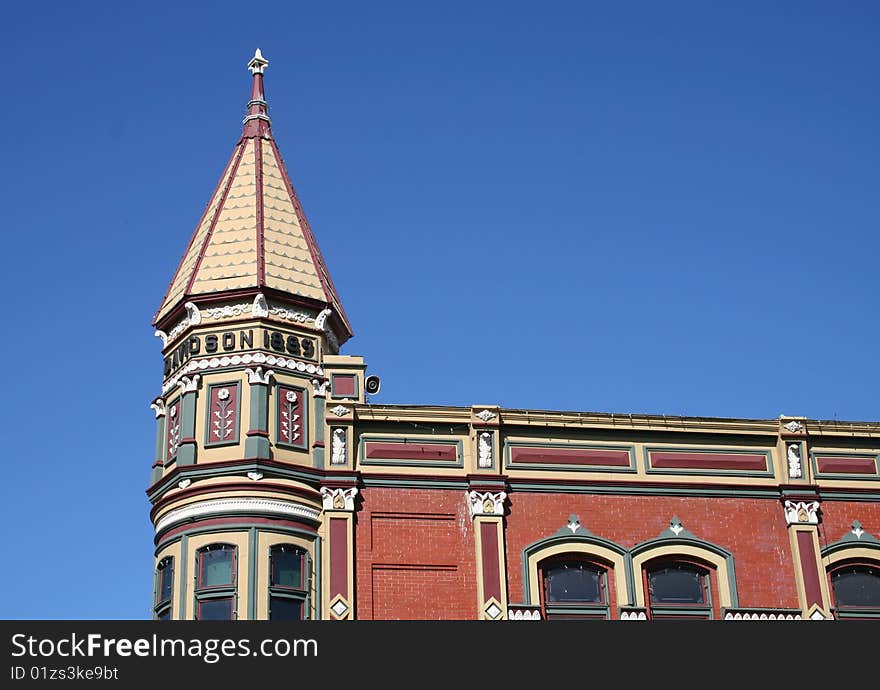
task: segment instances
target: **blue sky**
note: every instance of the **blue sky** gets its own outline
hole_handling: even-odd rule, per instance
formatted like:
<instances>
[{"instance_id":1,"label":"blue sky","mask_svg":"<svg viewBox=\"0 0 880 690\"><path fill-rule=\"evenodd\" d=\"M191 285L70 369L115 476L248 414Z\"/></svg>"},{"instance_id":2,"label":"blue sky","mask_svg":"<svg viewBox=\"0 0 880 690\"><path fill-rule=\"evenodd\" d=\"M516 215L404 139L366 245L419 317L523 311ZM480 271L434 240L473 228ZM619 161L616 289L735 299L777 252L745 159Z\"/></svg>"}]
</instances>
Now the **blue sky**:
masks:
<instances>
[{"instance_id":1,"label":"blue sky","mask_svg":"<svg viewBox=\"0 0 880 690\"><path fill-rule=\"evenodd\" d=\"M6 444L0 510L5 529L2 618L147 618L151 599L152 536L145 493L155 438L150 402L161 387L160 343L150 324L182 252L241 131L250 82L246 64L257 46L270 61L265 80L274 133L356 333L342 352L364 356L383 386L374 403L410 403L753 418L799 415L822 419L877 421L877 326L880 128L880 5L873 2L694 2L194 3L6 3L0 11L4 144L0 180L4 225L0 298L8 329L1 341L8 382L0 404Z\"/></svg>"}]
</instances>

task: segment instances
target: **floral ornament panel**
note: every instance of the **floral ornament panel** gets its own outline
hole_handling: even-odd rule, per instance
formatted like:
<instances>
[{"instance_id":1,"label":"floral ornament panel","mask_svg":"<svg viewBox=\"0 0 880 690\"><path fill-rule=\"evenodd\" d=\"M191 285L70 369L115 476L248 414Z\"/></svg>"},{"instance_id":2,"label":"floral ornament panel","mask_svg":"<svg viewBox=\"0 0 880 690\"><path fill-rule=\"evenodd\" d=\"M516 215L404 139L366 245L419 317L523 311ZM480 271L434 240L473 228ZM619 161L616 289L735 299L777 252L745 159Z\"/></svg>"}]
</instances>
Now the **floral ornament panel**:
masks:
<instances>
[{"instance_id":1,"label":"floral ornament panel","mask_svg":"<svg viewBox=\"0 0 880 690\"><path fill-rule=\"evenodd\" d=\"M179 398L168 407L166 412L167 424L166 449L166 461L170 461L175 457L180 444L181 434L181 402Z\"/></svg>"},{"instance_id":2,"label":"floral ornament panel","mask_svg":"<svg viewBox=\"0 0 880 690\"><path fill-rule=\"evenodd\" d=\"M213 385L210 390L209 407L209 415L207 429L207 444L215 444L236 443L238 439L239 419L239 389L238 384L229 384Z\"/></svg>"},{"instance_id":3,"label":"floral ornament panel","mask_svg":"<svg viewBox=\"0 0 880 690\"><path fill-rule=\"evenodd\" d=\"M306 447L305 429L305 391L301 389L279 386L277 400L277 442L282 445L304 448Z\"/></svg>"}]
</instances>

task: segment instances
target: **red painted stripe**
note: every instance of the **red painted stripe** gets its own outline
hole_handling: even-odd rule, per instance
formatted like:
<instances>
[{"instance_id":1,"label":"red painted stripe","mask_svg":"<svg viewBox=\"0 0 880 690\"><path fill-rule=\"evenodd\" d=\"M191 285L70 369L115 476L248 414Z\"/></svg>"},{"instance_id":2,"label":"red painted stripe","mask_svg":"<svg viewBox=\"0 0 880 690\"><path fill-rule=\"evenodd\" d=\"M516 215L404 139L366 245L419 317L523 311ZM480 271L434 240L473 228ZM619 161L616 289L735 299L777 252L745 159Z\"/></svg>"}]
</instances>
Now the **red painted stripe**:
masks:
<instances>
[{"instance_id":1,"label":"red painted stripe","mask_svg":"<svg viewBox=\"0 0 880 690\"><path fill-rule=\"evenodd\" d=\"M353 331L345 313L322 256L307 219L292 184L282 157L274 139L270 139L270 143L291 201L298 219L303 230L304 237L319 276L325 296L329 305L333 307L346 330L349 338L353 335Z\"/></svg>"},{"instance_id":2,"label":"red painted stripe","mask_svg":"<svg viewBox=\"0 0 880 690\"><path fill-rule=\"evenodd\" d=\"M219 216L223 209L224 205L244 152L246 145L246 139L239 143L238 153L236 157L219 202L212 218L210 226L196 262L185 289L184 296L190 292L216 225Z\"/></svg>"},{"instance_id":3,"label":"red painted stripe","mask_svg":"<svg viewBox=\"0 0 880 690\"><path fill-rule=\"evenodd\" d=\"M154 325L156 325L160 314L170 293L171 288L175 281L180 271L184 261L190 250L194 242L200 228L208 212L212 201L215 197L220 187L236 156L236 149L234 149L226 166L223 173L218 180L214 190L209 198L202 215L197 224L185 251L182 255L176 270L161 303L161 305L154 318Z\"/></svg>"},{"instance_id":4,"label":"red painted stripe","mask_svg":"<svg viewBox=\"0 0 880 690\"><path fill-rule=\"evenodd\" d=\"M484 600L493 597L500 602L501 598L499 561L498 556L498 538L496 525L492 523L481 523L481 537L483 576L483 584Z\"/></svg>"},{"instance_id":5,"label":"red painted stripe","mask_svg":"<svg viewBox=\"0 0 880 690\"><path fill-rule=\"evenodd\" d=\"M254 139L255 147L256 216L257 246L257 286L262 287L265 283L265 261L264 238L264 212L263 177L262 139L258 137Z\"/></svg>"},{"instance_id":6,"label":"red painted stripe","mask_svg":"<svg viewBox=\"0 0 880 690\"><path fill-rule=\"evenodd\" d=\"M348 599L348 539L347 519L330 518L330 597L332 598L339 594Z\"/></svg>"},{"instance_id":7,"label":"red painted stripe","mask_svg":"<svg viewBox=\"0 0 880 690\"><path fill-rule=\"evenodd\" d=\"M650 463L652 468L714 469L726 470L767 471L767 459L765 455L750 454L692 453L670 452L650 452Z\"/></svg>"},{"instance_id":8,"label":"red painted stripe","mask_svg":"<svg viewBox=\"0 0 880 690\"><path fill-rule=\"evenodd\" d=\"M631 463L629 452L624 450L603 450L572 448L557 448L513 447L511 451L511 463L557 464L595 466L629 467Z\"/></svg>"},{"instance_id":9,"label":"red painted stripe","mask_svg":"<svg viewBox=\"0 0 880 690\"><path fill-rule=\"evenodd\" d=\"M401 459L431 461L449 461L453 462L457 460L457 446L446 444L391 443L367 442L365 446L365 454L368 459L378 458L385 459Z\"/></svg>"},{"instance_id":10,"label":"red painted stripe","mask_svg":"<svg viewBox=\"0 0 880 690\"><path fill-rule=\"evenodd\" d=\"M805 589L807 607L817 604L822 605L821 587L812 536L811 532L798 531L797 536L803 580Z\"/></svg>"},{"instance_id":11,"label":"red painted stripe","mask_svg":"<svg viewBox=\"0 0 880 690\"><path fill-rule=\"evenodd\" d=\"M277 519L262 517L251 517L246 514L233 517L219 517L202 520L198 519L177 525L156 535L155 543L159 543L160 539L164 541L170 539L179 534L195 528L210 527L229 525L245 525L230 531L242 531L250 526L259 527L263 526L270 530L272 526L300 529L317 534L315 526L308 523L285 519Z\"/></svg>"},{"instance_id":12,"label":"red painted stripe","mask_svg":"<svg viewBox=\"0 0 880 690\"><path fill-rule=\"evenodd\" d=\"M816 456L817 469L821 473L862 474L877 475L877 466L875 458L871 457L850 457Z\"/></svg>"}]
</instances>

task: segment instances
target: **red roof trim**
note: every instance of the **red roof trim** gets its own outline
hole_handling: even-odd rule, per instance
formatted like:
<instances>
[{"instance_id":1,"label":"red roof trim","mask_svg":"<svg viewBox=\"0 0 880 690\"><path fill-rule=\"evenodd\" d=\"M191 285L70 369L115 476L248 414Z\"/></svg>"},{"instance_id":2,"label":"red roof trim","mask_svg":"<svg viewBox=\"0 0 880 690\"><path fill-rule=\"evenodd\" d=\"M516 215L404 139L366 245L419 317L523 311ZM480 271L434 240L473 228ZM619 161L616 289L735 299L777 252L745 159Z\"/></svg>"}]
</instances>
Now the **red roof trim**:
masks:
<instances>
[{"instance_id":1,"label":"red roof trim","mask_svg":"<svg viewBox=\"0 0 880 690\"><path fill-rule=\"evenodd\" d=\"M254 139L255 147L255 158L256 210L257 274L257 286L262 287L265 283L265 260L264 237L264 207L263 184L263 172L262 139L258 137Z\"/></svg>"},{"instance_id":2,"label":"red roof trim","mask_svg":"<svg viewBox=\"0 0 880 690\"><path fill-rule=\"evenodd\" d=\"M246 146L246 142L239 143L239 149L226 183L223 192L211 221L211 223L201 248L195 265L187 283L184 293L184 297L189 294L205 254L220 214L225 206L225 202L236 174Z\"/></svg>"},{"instance_id":3,"label":"red roof trim","mask_svg":"<svg viewBox=\"0 0 880 690\"><path fill-rule=\"evenodd\" d=\"M289 177L282 157L275 141L271 138L270 142L289 195L293 204L297 217L303 230L304 237L317 270L328 304L334 308L341 320L343 326L347 332L348 337L352 336L353 332L326 266L301 205Z\"/></svg>"}]
</instances>

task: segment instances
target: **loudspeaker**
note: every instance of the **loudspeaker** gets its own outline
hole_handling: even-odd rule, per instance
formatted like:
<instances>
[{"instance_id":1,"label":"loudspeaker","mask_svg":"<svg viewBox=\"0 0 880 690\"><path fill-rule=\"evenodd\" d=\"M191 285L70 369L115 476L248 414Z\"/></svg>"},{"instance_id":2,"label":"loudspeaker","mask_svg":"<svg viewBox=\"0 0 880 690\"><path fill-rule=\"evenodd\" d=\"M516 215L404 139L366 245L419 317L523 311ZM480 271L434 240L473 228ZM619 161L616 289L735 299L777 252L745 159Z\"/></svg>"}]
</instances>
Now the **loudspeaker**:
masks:
<instances>
[{"instance_id":1,"label":"loudspeaker","mask_svg":"<svg viewBox=\"0 0 880 690\"><path fill-rule=\"evenodd\" d=\"M374 395L378 393L380 389L380 380L378 376L372 375L365 378L365 392L369 394Z\"/></svg>"}]
</instances>

